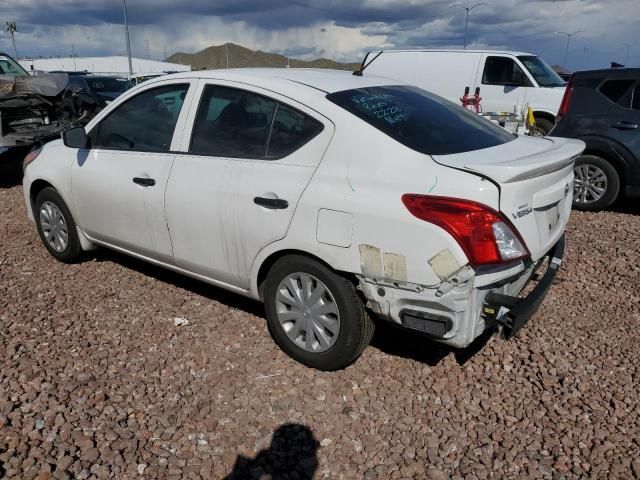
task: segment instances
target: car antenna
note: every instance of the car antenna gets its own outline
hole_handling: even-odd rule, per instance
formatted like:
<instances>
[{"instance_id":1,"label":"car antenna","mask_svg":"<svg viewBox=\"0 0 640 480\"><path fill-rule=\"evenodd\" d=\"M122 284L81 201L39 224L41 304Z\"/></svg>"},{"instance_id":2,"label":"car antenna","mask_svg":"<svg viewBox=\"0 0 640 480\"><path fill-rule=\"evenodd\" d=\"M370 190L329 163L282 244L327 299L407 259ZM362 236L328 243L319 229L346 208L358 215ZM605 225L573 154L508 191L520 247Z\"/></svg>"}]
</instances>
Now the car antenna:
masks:
<instances>
[{"instance_id":1,"label":"car antenna","mask_svg":"<svg viewBox=\"0 0 640 480\"><path fill-rule=\"evenodd\" d=\"M358 76L363 76L363 73L365 69L383 53L382 49L371 60L367 63L367 60L371 52L367 52L360 66L357 70L353 72L353 75Z\"/></svg>"}]
</instances>

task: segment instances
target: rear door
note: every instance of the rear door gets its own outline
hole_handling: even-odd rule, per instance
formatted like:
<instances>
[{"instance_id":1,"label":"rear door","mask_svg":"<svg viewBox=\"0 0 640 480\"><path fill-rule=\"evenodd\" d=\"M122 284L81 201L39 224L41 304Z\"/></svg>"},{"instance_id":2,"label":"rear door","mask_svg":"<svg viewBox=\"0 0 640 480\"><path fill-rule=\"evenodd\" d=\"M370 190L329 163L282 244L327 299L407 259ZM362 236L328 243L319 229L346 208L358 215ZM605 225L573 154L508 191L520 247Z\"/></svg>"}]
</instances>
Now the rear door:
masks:
<instances>
[{"instance_id":1,"label":"rear door","mask_svg":"<svg viewBox=\"0 0 640 480\"><path fill-rule=\"evenodd\" d=\"M190 271L239 288L249 289L250 268L259 251L267 245L285 236L298 201L326 150L333 132L333 125L323 117L301 105L262 89L221 81L201 81L190 117L180 153L175 160L165 194L167 219L177 265Z\"/></svg>"},{"instance_id":2,"label":"rear door","mask_svg":"<svg viewBox=\"0 0 640 480\"><path fill-rule=\"evenodd\" d=\"M485 54L479 74L479 83L483 112L502 112L517 113L521 111L527 99L527 90L534 85L527 75L512 56L498 54Z\"/></svg>"},{"instance_id":3,"label":"rear door","mask_svg":"<svg viewBox=\"0 0 640 480\"><path fill-rule=\"evenodd\" d=\"M640 158L640 81L637 79L617 80L623 85L628 83L630 85L622 95L616 104L612 105L607 118L608 135L622 144L636 157L636 159Z\"/></svg>"}]
</instances>

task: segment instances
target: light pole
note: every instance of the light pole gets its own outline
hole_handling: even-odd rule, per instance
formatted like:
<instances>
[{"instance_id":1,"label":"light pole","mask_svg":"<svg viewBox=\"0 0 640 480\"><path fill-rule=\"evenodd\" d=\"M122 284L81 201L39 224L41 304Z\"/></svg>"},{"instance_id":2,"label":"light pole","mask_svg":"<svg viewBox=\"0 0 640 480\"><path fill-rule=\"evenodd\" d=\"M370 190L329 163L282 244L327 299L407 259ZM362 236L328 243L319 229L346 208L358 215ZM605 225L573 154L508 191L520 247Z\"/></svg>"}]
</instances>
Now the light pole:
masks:
<instances>
[{"instance_id":1,"label":"light pole","mask_svg":"<svg viewBox=\"0 0 640 480\"><path fill-rule=\"evenodd\" d=\"M466 49L466 44L467 32L468 26L469 12L475 8L482 5L487 5L487 3L485 2L481 2L469 7L468 7L459 3L454 3L449 5L449 7L458 7L464 9L466 12L465 26L464 39L464 49Z\"/></svg>"},{"instance_id":2,"label":"light pole","mask_svg":"<svg viewBox=\"0 0 640 480\"><path fill-rule=\"evenodd\" d=\"M123 2L123 8L125 28L126 41L128 61L129 71L129 75L132 76L133 74L131 50L128 25L127 14L126 0L122 0Z\"/></svg>"},{"instance_id":3,"label":"light pole","mask_svg":"<svg viewBox=\"0 0 640 480\"><path fill-rule=\"evenodd\" d=\"M563 67L566 70L568 52L571 38L572 37L577 34L584 32L580 30L579 30L572 33L562 32L564 31L557 31L553 33L565 35L567 36L567 41L565 51Z\"/></svg>"},{"instance_id":4,"label":"light pole","mask_svg":"<svg viewBox=\"0 0 640 480\"><path fill-rule=\"evenodd\" d=\"M9 32L11 36L13 45L15 59L18 60L18 56L17 51L15 39L15 33L17 30L16 23L12 21L11 22L7 21L6 23L5 30Z\"/></svg>"},{"instance_id":5,"label":"light pole","mask_svg":"<svg viewBox=\"0 0 640 480\"><path fill-rule=\"evenodd\" d=\"M630 52L630 48L638 44L636 43L632 44L625 44L626 48L626 51L624 65L627 66Z\"/></svg>"}]
</instances>

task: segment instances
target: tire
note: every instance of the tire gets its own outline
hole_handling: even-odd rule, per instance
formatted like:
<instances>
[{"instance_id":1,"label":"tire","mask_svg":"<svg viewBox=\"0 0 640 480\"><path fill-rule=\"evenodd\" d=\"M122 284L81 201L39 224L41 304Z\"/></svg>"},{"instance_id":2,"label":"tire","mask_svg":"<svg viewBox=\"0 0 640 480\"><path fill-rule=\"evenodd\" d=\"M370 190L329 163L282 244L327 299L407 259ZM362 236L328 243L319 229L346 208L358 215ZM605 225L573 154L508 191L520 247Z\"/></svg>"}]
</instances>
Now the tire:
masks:
<instances>
[{"instance_id":1,"label":"tire","mask_svg":"<svg viewBox=\"0 0 640 480\"><path fill-rule=\"evenodd\" d=\"M74 263L81 259L82 250L75 222L67 206L55 189L48 187L39 192L34 203L34 216L40 237L44 245L52 256L58 260L65 263ZM54 235L48 225L55 225L57 232L66 232L66 241L64 244L60 242L60 238L65 238ZM59 241L52 241L56 239Z\"/></svg>"},{"instance_id":2,"label":"tire","mask_svg":"<svg viewBox=\"0 0 640 480\"><path fill-rule=\"evenodd\" d=\"M544 136L548 135L553 128L555 124L549 120L545 118L540 118L536 117L535 120L536 126L536 130L540 133L534 136Z\"/></svg>"},{"instance_id":3,"label":"tire","mask_svg":"<svg viewBox=\"0 0 640 480\"><path fill-rule=\"evenodd\" d=\"M307 366L324 371L332 371L345 368L358 358L369 343L373 335L374 325L369 317L353 283L316 261L300 255L290 255L280 259L271 268L265 280L264 291L264 301L268 325L271 335L282 350L295 360ZM295 295L292 291L294 284L305 298L312 298L313 294L320 295L316 300L305 303L291 300ZM304 305L308 305L306 317L301 317ZM302 284L310 280L310 288L304 290ZM283 290L289 293L288 297L279 294ZM285 321L291 317L298 317L292 321ZM335 334L326 326L331 325ZM314 329L320 327L320 334ZM309 326L313 322L315 326Z\"/></svg>"},{"instance_id":4,"label":"tire","mask_svg":"<svg viewBox=\"0 0 640 480\"><path fill-rule=\"evenodd\" d=\"M620 177L617 171L613 165L603 158L595 155L583 155L576 160L574 171L575 176L574 185L574 191L573 208L585 211L599 211L608 207L617 199L620 189ZM590 177L600 181L590 181L586 184L584 179ZM598 193L600 188L604 188L604 192L600 194L600 198L596 198L596 193Z\"/></svg>"}]
</instances>

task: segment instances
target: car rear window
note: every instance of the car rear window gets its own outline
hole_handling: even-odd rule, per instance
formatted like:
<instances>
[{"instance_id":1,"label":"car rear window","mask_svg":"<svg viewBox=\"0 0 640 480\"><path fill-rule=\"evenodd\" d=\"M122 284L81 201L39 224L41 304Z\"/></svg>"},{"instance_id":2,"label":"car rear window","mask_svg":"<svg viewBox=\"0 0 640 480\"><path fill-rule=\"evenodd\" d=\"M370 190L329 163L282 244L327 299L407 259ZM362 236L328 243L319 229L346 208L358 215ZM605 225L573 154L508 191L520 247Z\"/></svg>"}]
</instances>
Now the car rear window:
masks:
<instances>
[{"instance_id":1,"label":"car rear window","mask_svg":"<svg viewBox=\"0 0 640 480\"><path fill-rule=\"evenodd\" d=\"M342 91L329 94L328 99L404 145L423 154L434 155L443 155L460 153L492 147L506 143L514 139L514 135L471 112L451 102L413 86L379 86Z\"/></svg>"}]
</instances>

